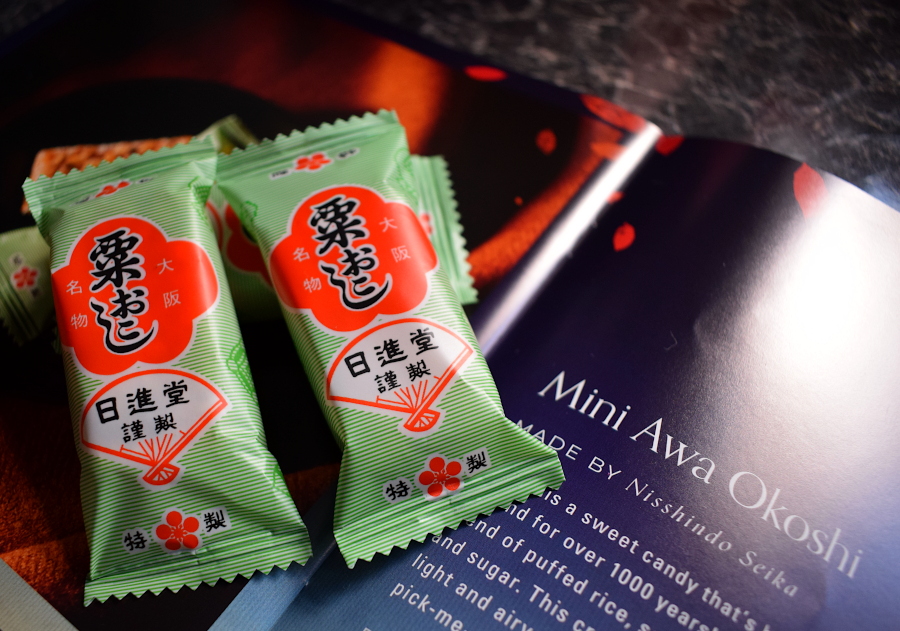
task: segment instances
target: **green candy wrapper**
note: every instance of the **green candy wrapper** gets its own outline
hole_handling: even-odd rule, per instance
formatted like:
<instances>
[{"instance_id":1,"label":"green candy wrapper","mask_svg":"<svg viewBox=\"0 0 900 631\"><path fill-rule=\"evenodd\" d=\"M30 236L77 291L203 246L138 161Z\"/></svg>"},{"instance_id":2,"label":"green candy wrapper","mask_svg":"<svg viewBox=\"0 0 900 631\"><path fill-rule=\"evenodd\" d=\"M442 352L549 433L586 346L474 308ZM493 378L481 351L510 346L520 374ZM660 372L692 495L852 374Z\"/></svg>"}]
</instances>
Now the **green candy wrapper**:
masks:
<instances>
[{"instance_id":1,"label":"green candy wrapper","mask_svg":"<svg viewBox=\"0 0 900 631\"><path fill-rule=\"evenodd\" d=\"M213 144L207 140L134 156L77 172L26 182L23 188L41 233L50 245L50 269L74 428L81 464L82 501L91 556L84 602L216 582L305 561L312 554L306 530L289 495L277 463L266 448L257 402L219 253L204 204L215 174L216 159Z\"/></svg>"},{"instance_id":2,"label":"green candy wrapper","mask_svg":"<svg viewBox=\"0 0 900 631\"><path fill-rule=\"evenodd\" d=\"M0 318L17 343L21 344L37 337L53 320L52 296L49 291L49 250L35 226L0 235ZM257 245L241 226L239 218L214 183L206 204L221 252L226 276L239 320L243 322L263 321L281 318L279 304ZM417 212L463 304L477 302L466 251L449 172L444 158L412 156L415 184L421 206ZM226 154L259 142L236 115L231 115L217 121L197 135L198 139L210 138L218 152ZM37 275L18 271L22 265L37 271ZM86 163L66 166L81 170L90 164ZM86 155L95 157L96 152L81 151ZM45 173L49 178L54 175L53 171Z\"/></svg>"},{"instance_id":3,"label":"green candy wrapper","mask_svg":"<svg viewBox=\"0 0 900 631\"><path fill-rule=\"evenodd\" d=\"M506 419L494 384L453 287L413 210L420 204L404 132L393 113L383 112L291 134L219 158L219 187L260 246L296 347L333 433L343 449L334 524L336 542L349 566L426 536L560 484L564 478L557 454Z\"/></svg>"},{"instance_id":4,"label":"green candy wrapper","mask_svg":"<svg viewBox=\"0 0 900 631\"><path fill-rule=\"evenodd\" d=\"M470 274L471 267L467 261L468 253L453 191L451 178L446 161L440 156L427 157L412 155L411 163L416 191L419 201L418 215L435 250L442 267L446 273L461 303L465 305L477 303L477 291L473 285L474 281Z\"/></svg>"},{"instance_id":5,"label":"green candy wrapper","mask_svg":"<svg viewBox=\"0 0 900 631\"><path fill-rule=\"evenodd\" d=\"M238 116L232 114L218 120L197 135L196 138L202 140L210 137L218 153L229 154L236 148L241 149L251 144L255 144L259 142L255 135L249 130Z\"/></svg>"},{"instance_id":6,"label":"green candy wrapper","mask_svg":"<svg viewBox=\"0 0 900 631\"><path fill-rule=\"evenodd\" d=\"M16 342L20 345L35 338L50 326L53 319L53 300L50 288L49 259L49 248L35 227L28 227L0 234L0 319Z\"/></svg>"},{"instance_id":7,"label":"green candy wrapper","mask_svg":"<svg viewBox=\"0 0 900 631\"><path fill-rule=\"evenodd\" d=\"M419 201L417 213L462 304L471 304L477 302L477 292L473 286L465 245L450 176L445 160L438 156L433 157L411 156L414 177L413 181ZM258 245L249 233L242 228L240 219L218 186L214 186L207 201L225 263L226 274L233 296L239 319L243 322L272 320L281 317L279 304Z\"/></svg>"},{"instance_id":8,"label":"green candy wrapper","mask_svg":"<svg viewBox=\"0 0 900 631\"><path fill-rule=\"evenodd\" d=\"M243 322L263 321L281 318L280 307L258 246L250 235L242 227L237 214L228 203L218 186L214 185L207 201L225 266L225 270L239 319ZM474 288L459 216L457 212L450 175L445 161L440 157L411 156L415 185L421 204L416 210L463 304L471 304L477 302L477 292ZM224 155L259 142L238 117L233 115L218 121L199 134L198 138L211 137L218 151Z\"/></svg>"}]
</instances>

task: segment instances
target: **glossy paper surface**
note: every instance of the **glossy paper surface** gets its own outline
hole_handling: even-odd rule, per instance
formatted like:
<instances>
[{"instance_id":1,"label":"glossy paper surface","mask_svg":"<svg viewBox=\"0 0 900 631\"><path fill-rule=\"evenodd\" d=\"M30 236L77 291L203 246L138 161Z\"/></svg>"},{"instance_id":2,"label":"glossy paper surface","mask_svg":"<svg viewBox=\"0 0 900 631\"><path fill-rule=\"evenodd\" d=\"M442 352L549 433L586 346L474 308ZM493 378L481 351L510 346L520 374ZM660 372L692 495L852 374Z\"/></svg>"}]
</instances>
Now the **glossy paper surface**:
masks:
<instances>
[{"instance_id":1,"label":"glossy paper surface","mask_svg":"<svg viewBox=\"0 0 900 631\"><path fill-rule=\"evenodd\" d=\"M278 629L350 624L379 628L550 629L744 629L893 629L898 619L897 464L896 385L900 379L900 215L839 180L792 161L750 148L708 141L689 141L653 156L525 307L506 334L490 341L488 358L508 412L533 434L559 451L568 479L559 489L350 574L329 559L276 625ZM505 303L502 285L475 320L483 322Z\"/></svg>"}]
</instances>

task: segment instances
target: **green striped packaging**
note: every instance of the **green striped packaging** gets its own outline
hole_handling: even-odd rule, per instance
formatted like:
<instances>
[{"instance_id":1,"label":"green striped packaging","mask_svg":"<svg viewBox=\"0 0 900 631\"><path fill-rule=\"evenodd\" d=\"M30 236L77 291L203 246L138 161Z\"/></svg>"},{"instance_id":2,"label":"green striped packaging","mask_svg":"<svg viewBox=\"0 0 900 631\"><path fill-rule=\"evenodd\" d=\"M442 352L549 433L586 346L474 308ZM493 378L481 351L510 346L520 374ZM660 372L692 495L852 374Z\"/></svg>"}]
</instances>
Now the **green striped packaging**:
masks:
<instances>
[{"instance_id":1,"label":"green striped packaging","mask_svg":"<svg viewBox=\"0 0 900 631\"><path fill-rule=\"evenodd\" d=\"M50 287L49 264L49 248L35 227L27 227L0 234L0 319L16 342L22 344L35 338L52 323L53 316L53 301Z\"/></svg>"},{"instance_id":2,"label":"green striped packaging","mask_svg":"<svg viewBox=\"0 0 900 631\"><path fill-rule=\"evenodd\" d=\"M70 174L25 182L24 191L42 234L50 245L52 282L76 441L82 466L80 489L91 556L84 602L200 585L304 561L312 554L307 532L289 495L277 463L266 448L257 402L221 261L204 203L215 174L215 150L208 140L131 157Z\"/></svg>"},{"instance_id":3,"label":"green striped packaging","mask_svg":"<svg viewBox=\"0 0 900 631\"><path fill-rule=\"evenodd\" d=\"M412 172L419 204L417 213L422 221L440 262L462 304L466 305L477 303L477 290L473 287L474 280L470 274L471 267L467 260L468 254L452 185L451 177L446 161L440 156L425 157L413 155L411 159Z\"/></svg>"},{"instance_id":4,"label":"green striped packaging","mask_svg":"<svg viewBox=\"0 0 900 631\"><path fill-rule=\"evenodd\" d=\"M0 235L0 318L14 339L20 344L35 338L53 321L53 305L49 287L49 250L35 227ZM279 304L257 245L240 225L240 221L217 186L213 185L207 203L236 312L241 322L267 321L281 317ZM471 304L477 301L466 250L449 171L443 158L412 156L414 180L420 204L417 210L444 268L463 304ZM235 148L242 149L259 141L237 116L231 115L217 121L197 135L198 139L210 138L219 153L230 154ZM19 262L25 250L30 254L27 262ZM27 269L19 271L23 264Z\"/></svg>"},{"instance_id":5,"label":"green striped packaging","mask_svg":"<svg viewBox=\"0 0 900 631\"><path fill-rule=\"evenodd\" d=\"M219 158L219 186L261 248L299 354L333 432L343 450L334 524L336 542L349 566L438 532L560 484L564 478L557 454L506 419L492 378L451 284L412 209L419 203L404 131L393 113L382 112L293 133Z\"/></svg>"},{"instance_id":6,"label":"green striped packaging","mask_svg":"<svg viewBox=\"0 0 900 631\"><path fill-rule=\"evenodd\" d=\"M197 135L196 139L202 140L210 137L218 153L229 154L236 148L243 148L251 144L255 144L259 142L255 135L251 132L237 115L232 114L218 120Z\"/></svg>"},{"instance_id":7,"label":"green striped packaging","mask_svg":"<svg viewBox=\"0 0 900 631\"><path fill-rule=\"evenodd\" d=\"M445 271L462 304L477 303L477 292L473 285L460 219L456 206L450 174L445 160L438 156L431 157L411 156L415 187L419 203L416 209ZM206 204L213 217L213 222L238 316L241 322L264 321L281 317L279 305L258 246L251 236L241 227L239 218L218 186L214 186Z\"/></svg>"},{"instance_id":8,"label":"green striped packaging","mask_svg":"<svg viewBox=\"0 0 900 631\"><path fill-rule=\"evenodd\" d=\"M49 249L35 226L0 234L0 317L17 342L22 343L34 339L53 322L53 305L49 281ZM213 185L207 203L239 322L262 321L281 318L280 308L258 246L241 227L239 219L217 186ZM411 156L416 189L420 203L418 214L462 304L471 304L477 301L477 292L473 286L462 229L447 165L441 157ZM231 143L229 149L248 145Z\"/></svg>"}]
</instances>

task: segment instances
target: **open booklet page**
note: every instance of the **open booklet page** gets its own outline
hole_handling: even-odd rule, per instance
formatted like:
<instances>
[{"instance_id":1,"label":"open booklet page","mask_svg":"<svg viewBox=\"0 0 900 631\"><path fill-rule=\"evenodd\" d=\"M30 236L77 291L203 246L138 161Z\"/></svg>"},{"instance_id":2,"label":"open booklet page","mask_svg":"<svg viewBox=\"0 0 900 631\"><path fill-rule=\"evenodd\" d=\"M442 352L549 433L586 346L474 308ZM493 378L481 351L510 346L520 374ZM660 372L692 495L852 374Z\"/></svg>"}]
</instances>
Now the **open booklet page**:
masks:
<instances>
[{"instance_id":1,"label":"open booklet page","mask_svg":"<svg viewBox=\"0 0 900 631\"><path fill-rule=\"evenodd\" d=\"M330 556L274 623L273 629L325 628L384 629L667 629L771 631L787 629L891 629L900 618L897 531L900 514L896 385L900 379L900 215L841 180L774 154L735 144L691 139L659 146L613 203L595 209L598 218L574 237L575 249L541 262L533 255L500 286L473 318L508 414L536 438L558 449L568 478L561 488L350 571L336 554ZM239 597L220 623L250 604ZM531 272L531 296L516 289ZM515 313L500 327L493 315ZM538 244L553 253L552 241Z\"/></svg>"}]
</instances>

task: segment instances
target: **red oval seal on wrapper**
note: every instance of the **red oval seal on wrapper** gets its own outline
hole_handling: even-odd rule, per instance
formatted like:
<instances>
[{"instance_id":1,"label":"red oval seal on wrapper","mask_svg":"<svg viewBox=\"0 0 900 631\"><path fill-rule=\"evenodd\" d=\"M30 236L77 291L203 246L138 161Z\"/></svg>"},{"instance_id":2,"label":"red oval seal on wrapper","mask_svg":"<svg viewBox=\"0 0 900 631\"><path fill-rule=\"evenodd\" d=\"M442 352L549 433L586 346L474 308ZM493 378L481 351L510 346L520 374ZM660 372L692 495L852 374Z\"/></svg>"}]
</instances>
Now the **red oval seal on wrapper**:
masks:
<instances>
[{"instance_id":1,"label":"red oval seal on wrapper","mask_svg":"<svg viewBox=\"0 0 900 631\"><path fill-rule=\"evenodd\" d=\"M404 313L416 307L425 299L428 286L427 273L437 266L436 255L415 214L403 203L386 201L374 190L362 186L342 185L319 190L308 197L297 207L290 220L288 234L272 250L269 263L273 284L283 304L293 310L310 309L316 320L327 328L338 331L351 331L363 328L378 316Z\"/></svg>"}]
</instances>

